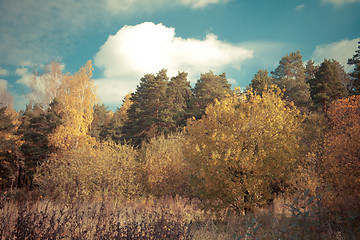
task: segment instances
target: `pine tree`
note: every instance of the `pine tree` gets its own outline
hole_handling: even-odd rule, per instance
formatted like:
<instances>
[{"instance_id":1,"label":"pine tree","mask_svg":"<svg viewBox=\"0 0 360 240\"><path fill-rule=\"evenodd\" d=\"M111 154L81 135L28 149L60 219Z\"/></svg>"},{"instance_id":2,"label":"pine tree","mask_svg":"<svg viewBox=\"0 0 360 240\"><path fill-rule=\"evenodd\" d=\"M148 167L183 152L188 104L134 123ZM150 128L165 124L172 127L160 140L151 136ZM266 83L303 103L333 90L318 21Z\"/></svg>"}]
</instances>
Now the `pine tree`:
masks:
<instances>
[{"instance_id":1,"label":"pine tree","mask_svg":"<svg viewBox=\"0 0 360 240\"><path fill-rule=\"evenodd\" d=\"M249 85L250 90L252 88L255 93L261 95L263 91L267 89L272 85L274 84L274 80L273 78L269 76L269 72L266 70L264 70L260 69L255 75L250 84Z\"/></svg>"},{"instance_id":2,"label":"pine tree","mask_svg":"<svg viewBox=\"0 0 360 240\"><path fill-rule=\"evenodd\" d=\"M316 107L326 110L330 103L334 100L342 98L347 96L348 94L347 88L345 86L346 78L346 74L344 70L340 64L335 60L329 60L325 59L323 63L320 65L319 69L315 75L315 79L309 81L311 88L311 96L314 103Z\"/></svg>"},{"instance_id":3,"label":"pine tree","mask_svg":"<svg viewBox=\"0 0 360 240\"><path fill-rule=\"evenodd\" d=\"M91 124L90 133L91 136L96 138L97 140L101 141L105 140L105 132L108 125L110 121L109 114L110 112L104 104L96 104L94 107L94 111L93 120Z\"/></svg>"},{"instance_id":4,"label":"pine tree","mask_svg":"<svg viewBox=\"0 0 360 240\"><path fill-rule=\"evenodd\" d=\"M102 133L102 138L106 140L111 140L117 143L121 142L122 134L122 128L127 120L128 120L128 112L127 112L132 104L131 98L131 94L129 92L124 98L122 106L116 110L114 114L111 117L109 123L106 127Z\"/></svg>"},{"instance_id":5,"label":"pine tree","mask_svg":"<svg viewBox=\"0 0 360 240\"><path fill-rule=\"evenodd\" d=\"M200 78L195 85L193 89L193 97L190 104L190 115L194 116L197 119L201 118L205 114L205 110L208 105L214 103L215 99L219 100L223 99L231 93L231 86L228 82L225 73L219 75L215 75L211 70L210 72L202 74Z\"/></svg>"},{"instance_id":6,"label":"pine tree","mask_svg":"<svg viewBox=\"0 0 360 240\"><path fill-rule=\"evenodd\" d=\"M22 143L20 147L20 150L22 154L23 164L23 168L19 174L22 174L21 181L18 185L27 185L32 187L33 176L34 176L36 169L39 165L48 159L49 155L55 151L55 149L49 142L49 136L61 122L61 117L54 111L57 104L56 100L50 104L46 112L39 104L31 105L32 104L27 105L25 111L21 114L20 119L21 123L17 131L17 133L21 138Z\"/></svg>"},{"instance_id":7,"label":"pine tree","mask_svg":"<svg viewBox=\"0 0 360 240\"><path fill-rule=\"evenodd\" d=\"M17 165L16 146L13 136L15 132L15 127L10 116L7 113L7 107L1 107L0 110L0 190L3 190L5 188L11 187L15 181L17 169L18 169Z\"/></svg>"},{"instance_id":8,"label":"pine tree","mask_svg":"<svg viewBox=\"0 0 360 240\"><path fill-rule=\"evenodd\" d=\"M275 82L279 87L281 89L285 91L284 96L285 100L294 102L295 106L300 107L306 107L309 103L310 99L310 95L309 86L306 82L305 68L304 68L302 60L302 56L298 50L285 56L280 60L279 65L274 72L272 72Z\"/></svg>"},{"instance_id":9,"label":"pine tree","mask_svg":"<svg viewBox=\"0 0 360 240\"><path fill-rule=\"evenodd\" d=\"M168 82L167 71L163 69L156 76L152 74L146 74L141 80L137 88L135 93L132 94L131 99L133 103L128 110L128 119L124 124L122 132L125 140L130 142L135 146L140 145L143 140L153 137L162 132L166 129L166 114L164 110L166 106L165 102L167 85Z\"/></svg>"},{"instance_id":10,"label":"pine tree","mask_svg":"<svg viewBox=\"0 0 360 240\"><path fill-rule=\"evenodd\" d=\"M359 43L358 50L354 51L357 53L355 54L354 54L352 58L348 59L348 64L350 65L354 65L354 70L350 74L351 77L350 92L351 95L360 95L360 42L359 40L358 45Z\"/></svg>"},{"instance_id":11,"label":"pine tree","mask_svg":"<svg viewBox=\"0 0 360 240\"><path fill-rule=\"evenodd\" d=\"M190 83L187 79L187 73L183 72L179 72L177 76L171 78L168 84L166 94L166 109L168 116L167 121L169 126L172 131L176 130L177 128L185 126L188 112L188 107L189 101L191 97L191 88Z\"/></svg>"}]
</instances>

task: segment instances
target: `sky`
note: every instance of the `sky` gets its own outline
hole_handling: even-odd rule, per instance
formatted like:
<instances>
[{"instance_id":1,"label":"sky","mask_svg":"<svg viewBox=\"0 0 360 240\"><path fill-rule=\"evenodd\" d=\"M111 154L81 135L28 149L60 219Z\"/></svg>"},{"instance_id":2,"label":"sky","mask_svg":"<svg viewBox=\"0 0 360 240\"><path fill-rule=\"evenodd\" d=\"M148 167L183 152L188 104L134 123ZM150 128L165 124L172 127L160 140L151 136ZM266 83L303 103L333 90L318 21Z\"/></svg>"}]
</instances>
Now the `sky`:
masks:
<instances>
[{"instance_id":1,"label":"sky","mask_svg":"<svg viewBox=\"0 0 360 240\"><path fill-rule=\"evenodd\" d=\"M63 72L72 74L78 71L88 60L92 60L94 68L93 78L97 87L97 93L102 102L111 109L120 108L124 96L131 91L135 91L141 77L148 73L156 73L162 69L167 69L169 77L175 76L179 71L189 72L188 79L193 85L200 78L200 74L211 70L216 74L226 73L229 82L235 87L245 88L259 69L274 70L283 56L295 51L301 51L304 63L312 58L318 65L325 59L335 59L344 65L345 71L351 71L351 67L347 65L347 59L353 56L360 40L360 0L214 0L59 0L55 1L43 0L0 0L0 91L6 89L13 97L15 110L24 109L29 101L28 97L30 80L34 71L41 72L45 65L54 60L60 61ZM38 84L44 84L42 78Z\"/></svg>"}]
</instances>

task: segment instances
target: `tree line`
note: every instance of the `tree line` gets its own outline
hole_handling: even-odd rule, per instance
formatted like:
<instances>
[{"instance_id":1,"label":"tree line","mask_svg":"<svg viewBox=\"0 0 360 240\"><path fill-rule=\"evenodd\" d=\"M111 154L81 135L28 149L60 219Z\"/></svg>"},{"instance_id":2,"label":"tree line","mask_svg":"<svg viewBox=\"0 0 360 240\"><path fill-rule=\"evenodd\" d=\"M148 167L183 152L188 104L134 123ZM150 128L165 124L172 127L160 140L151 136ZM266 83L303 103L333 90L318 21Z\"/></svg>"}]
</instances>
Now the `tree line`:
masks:
<instances>
[{"instance_id":1,"label":"tree line","mask_svg":"<svg viewBox=\"0 0 360 240\"><path fill-rule=\"evenodd\" d=\"M359 48L348 62L355 69L348 75L337 60L326 59L318 66L312 60L304 64L300 52L293 52L281 58L277 67L271 72L262 69L257 72L246 89L231 88L225 73L217 75L210 71L203 74L192 88L185 72L180 72L170 79L164 69L155 74L147 74L141 78L135 92L125 96L123 103L114 113L97 99L92 73L93 69L90 61L74 75L60 73L59 63L53 62L41 76L34 75L32 96L35 101L28 104L25 110L17 112L12 109L11 104L3 102L0 111L0 184L2 193L16 188L39 191L41 195L62 199L86 199L103 196L130 198L152 195L156 197L179 195L201 199L205 207L216 210L230 207L238 211L269 204L278 193L291 194L297 191L327 189L327 205L335 210L352 209L360 210L358 200L360 195L357 177L360 172L360 111ZM35 82L40 78L45 79L47 91L37 91Z\"/></svg>"}]
</instances>

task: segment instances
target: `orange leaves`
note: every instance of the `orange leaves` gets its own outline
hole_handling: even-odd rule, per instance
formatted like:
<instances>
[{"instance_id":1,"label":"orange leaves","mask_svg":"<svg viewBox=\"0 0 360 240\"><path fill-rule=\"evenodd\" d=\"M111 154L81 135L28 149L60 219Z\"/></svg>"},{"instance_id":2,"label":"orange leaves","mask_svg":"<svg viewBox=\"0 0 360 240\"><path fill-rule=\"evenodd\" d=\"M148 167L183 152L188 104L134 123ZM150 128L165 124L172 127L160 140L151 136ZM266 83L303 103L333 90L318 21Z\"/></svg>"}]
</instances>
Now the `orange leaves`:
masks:
<instances>
[{"instance_id":1,"label":"orange leaves","mask_svg":"<svg viewBox=\"0 0 360 240\"><path fill-rule=\"evenodd\" d=\"M360 197L360 184L359 180L360 170L360 96L358 95L335 101L331 106L327 112L329 119L329 130L326 136L325 147L326 145L325 158L326 180L331 183L335 191L350 200L357 202ZM360 207L358 203L356 207Z\"/></svg>"}]
</instances>

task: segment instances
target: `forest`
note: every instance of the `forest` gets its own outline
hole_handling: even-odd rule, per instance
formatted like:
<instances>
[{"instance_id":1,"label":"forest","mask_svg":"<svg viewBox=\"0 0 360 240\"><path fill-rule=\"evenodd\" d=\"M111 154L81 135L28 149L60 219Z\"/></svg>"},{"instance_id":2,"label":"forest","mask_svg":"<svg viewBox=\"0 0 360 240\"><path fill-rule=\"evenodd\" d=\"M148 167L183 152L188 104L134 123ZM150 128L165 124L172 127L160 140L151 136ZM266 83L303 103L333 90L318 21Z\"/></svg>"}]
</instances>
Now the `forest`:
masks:
<instances>
[{"instance_id":1,"label":"forest","mask_svg":"<svg viewBox=\"0 0 360 240\"><path fill-rule=\"evenodd\" d=\"M140 80L135 92L127 94L121 104L114 113L98 99L92 74L93 70L91 60L75 74L61 73L59 62L53 61L41 74L33 75L32 99L23 111L17 112L12 108L11 95L4 91L0 93L0 239L268 239L360 239L360 45L348 62L354 69L347 74L343 66L334 59L325 59L319 66L312 61L303 62L300 51L290 53L280 59L277 67L270 71L261 68L244 90L229 84L225 73L218 75L211 71L202 74L192 87L185 72L179 72L169 79L166 68L155 74L146 74ZM40 91L35 84L38 78L45 79L45 91Z\"/></svg>"}]
</instances>

